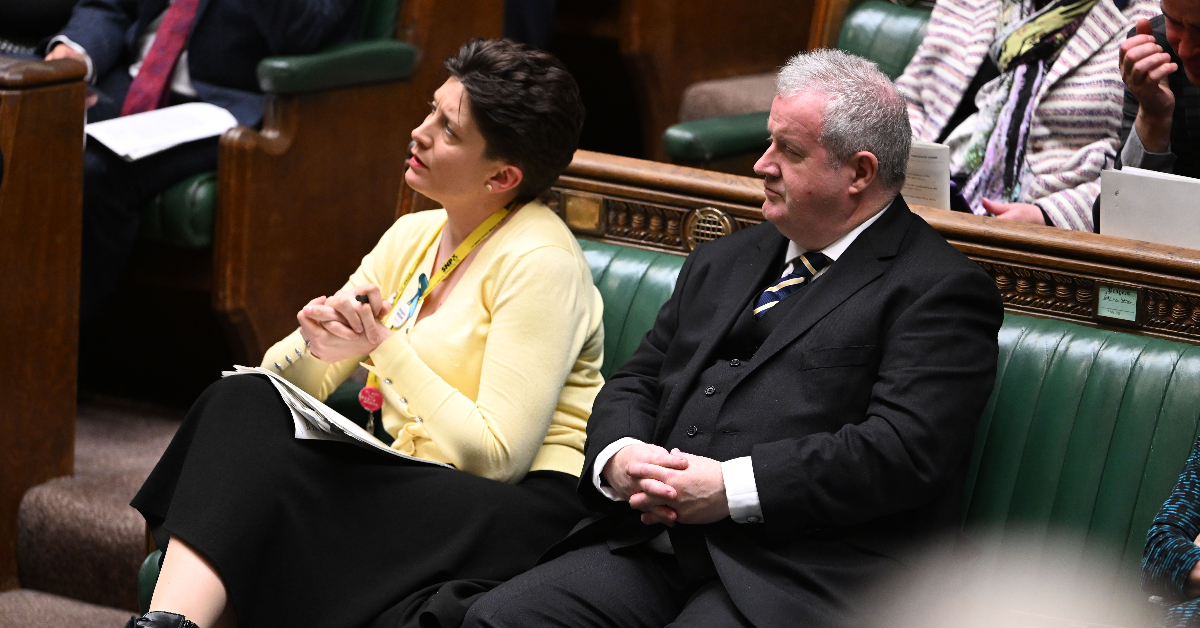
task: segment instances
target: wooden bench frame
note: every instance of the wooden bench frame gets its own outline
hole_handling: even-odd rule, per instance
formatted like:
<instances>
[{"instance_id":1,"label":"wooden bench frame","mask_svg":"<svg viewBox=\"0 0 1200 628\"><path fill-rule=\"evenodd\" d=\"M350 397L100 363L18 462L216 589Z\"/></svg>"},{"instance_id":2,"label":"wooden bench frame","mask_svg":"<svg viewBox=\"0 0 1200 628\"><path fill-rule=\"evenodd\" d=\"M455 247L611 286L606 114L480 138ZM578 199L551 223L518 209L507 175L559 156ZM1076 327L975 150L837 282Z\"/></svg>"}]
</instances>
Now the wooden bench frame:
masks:
<instances>
[{"instance_id":1,"label":"wooden bench frame","mask_svg":"<svg viewBox=\"0 0 1200 628\"><path fill-rule=\"evenodd\" d=\"M82 225L83 136L86 67L77 61L34 62L0 56L0 154L4 161L0 193L0 292L6 296L6 314L0 318L0 422L5 434L0 439L0 591L18 587L16 555L17 515L21 497L28 488L73 471L76 397L80 245Z\"/></svg>"},{"instance_id":2,"label":"wooden bench frame","mask_svg":"<svg viewBox=\"0 0 1200 628\"><path fill-rule=\"evenodd\" d=\"M915 206L913 210L995 279L1008 311L1200 345L1200 251L1196 250L1002 220ZM709 230L721 227L730 232L762 222L763 187L760 179L578 150L572 165L544 198L579 237L686 256L691 248L688 235L694 222ZM1134 291L1138 317L1131 323L1097 315L1099 292L1106 287ZM430 201L404 187L397 215L430 208Z\"/></svg>"}]
</instances>

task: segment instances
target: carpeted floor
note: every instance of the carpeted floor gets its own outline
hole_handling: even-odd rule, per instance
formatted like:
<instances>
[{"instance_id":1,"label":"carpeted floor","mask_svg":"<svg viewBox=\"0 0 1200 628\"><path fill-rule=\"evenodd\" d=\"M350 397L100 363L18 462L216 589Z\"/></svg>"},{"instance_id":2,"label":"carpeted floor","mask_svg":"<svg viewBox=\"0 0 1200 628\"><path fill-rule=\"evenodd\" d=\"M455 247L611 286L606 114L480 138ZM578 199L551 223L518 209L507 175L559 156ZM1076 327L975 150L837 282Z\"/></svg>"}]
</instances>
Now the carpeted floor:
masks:
<instances>
[{"instance_id":1,"label":"carpeted floor","mask_svg":"<svg viewBox=\"0 0 1200 628\"><path fill-rule=\"evenodd\" d=\"M136 607L136 573L145 555L146 539L143 519L128 503L167 446L183 415L181 411L120 401L95 399L80 403L76 434L75 476L59 478L29 490L22 502L19 516L18 565L23 590L0 594L0 627L30 625L45 626L120 625ZM120 623L72 620L81 617L101 617L123 618ZM38 618L36 622L15 621L25 616Z\"/></svg>"},{"instance_id":2,"label":"carpeted floor","mask_svg":"<svg viewBox=\"0 0 1200 628\"><path fill-rule=\"evenodd\" d=\"M0 627L9 628L77 628L82 626L100 628L121 628L132 614L127 611L100 606L32 590L21 589L0 593Z\"/></svg>"}]
</instances>

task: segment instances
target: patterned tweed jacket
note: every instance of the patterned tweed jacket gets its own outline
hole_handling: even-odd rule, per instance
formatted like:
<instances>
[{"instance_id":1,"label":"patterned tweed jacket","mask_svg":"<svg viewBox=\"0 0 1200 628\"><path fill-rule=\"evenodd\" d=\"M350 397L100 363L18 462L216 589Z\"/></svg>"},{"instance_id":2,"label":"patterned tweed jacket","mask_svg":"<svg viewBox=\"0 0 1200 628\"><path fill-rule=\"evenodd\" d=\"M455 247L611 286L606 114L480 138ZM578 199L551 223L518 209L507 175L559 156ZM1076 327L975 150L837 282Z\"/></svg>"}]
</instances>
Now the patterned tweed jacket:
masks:
<instances>
[{"instance_id":1,"label":"patterned tweed jacket","mask_svg":"<svg viewBox=\"0 0 1200 628\"><path fill-rule=\"evenodd\" d=\"M1124 87L1117 62L1119 45L1135 19L1160 14L1158 0L1131 0L1123 13L1109 0L1099 0L1049 69L1039 91L1030 106L1034 107L1026 154L1027 165L1033 177L1021 192L1018 201L1038 204L1058 227L1092 232L1092 206L1100 191L1100 171L1115 161L1121 124ZM931 17L925 39L895 85L907 102L915 140L935 141L956 109L983 61L994 36L1002 0L938 0Z\"/></svg>"}]
</instances>

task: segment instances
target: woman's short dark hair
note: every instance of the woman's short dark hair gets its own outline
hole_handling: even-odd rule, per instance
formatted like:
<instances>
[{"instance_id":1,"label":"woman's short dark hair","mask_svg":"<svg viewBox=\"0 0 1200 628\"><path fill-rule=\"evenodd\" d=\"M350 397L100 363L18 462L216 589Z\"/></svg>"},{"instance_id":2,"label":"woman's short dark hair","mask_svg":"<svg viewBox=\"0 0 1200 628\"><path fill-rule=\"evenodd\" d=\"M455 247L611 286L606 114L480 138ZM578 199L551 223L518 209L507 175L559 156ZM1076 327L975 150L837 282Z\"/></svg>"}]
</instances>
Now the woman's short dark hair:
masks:
<instances>
[{"instance_id":1,"label":"woman's short dark hair","mask_svg":"<svg viewBox=\"0 0 1200 628\"><path fill-rule=\"evenodd\" d=\"M502 39L485 40L477 39L463 45L455 56L446 61L445 68L463 85L472 115L485 141L487 157L508 162L522 169L523 179L517 190L517 201L532 200L549 188L570 163L577 146L585 114L576 82L560 61L553 56L525 45Z\"/></svg>"}]
</instances>

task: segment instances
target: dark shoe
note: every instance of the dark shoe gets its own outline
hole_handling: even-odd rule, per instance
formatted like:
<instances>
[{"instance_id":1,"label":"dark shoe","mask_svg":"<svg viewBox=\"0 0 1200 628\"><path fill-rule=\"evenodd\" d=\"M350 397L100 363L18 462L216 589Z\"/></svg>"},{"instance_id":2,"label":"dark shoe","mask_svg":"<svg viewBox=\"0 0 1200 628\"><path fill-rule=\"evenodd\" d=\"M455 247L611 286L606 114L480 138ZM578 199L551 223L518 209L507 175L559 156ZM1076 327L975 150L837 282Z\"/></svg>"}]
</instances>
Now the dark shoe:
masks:
<instances>
[{"instance_id":1,"label":"dark shoe","mask_svg":"<svg viewBox=\"0 0 1200 628\"><path fill-rule=\"evenodd\" d=\"M167 612L157 611L152 611L139 618L135 617L131 617L124 628L198 628L196 624L188 620L182 615Z\"/></svg>"}]
</instances>

